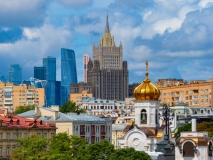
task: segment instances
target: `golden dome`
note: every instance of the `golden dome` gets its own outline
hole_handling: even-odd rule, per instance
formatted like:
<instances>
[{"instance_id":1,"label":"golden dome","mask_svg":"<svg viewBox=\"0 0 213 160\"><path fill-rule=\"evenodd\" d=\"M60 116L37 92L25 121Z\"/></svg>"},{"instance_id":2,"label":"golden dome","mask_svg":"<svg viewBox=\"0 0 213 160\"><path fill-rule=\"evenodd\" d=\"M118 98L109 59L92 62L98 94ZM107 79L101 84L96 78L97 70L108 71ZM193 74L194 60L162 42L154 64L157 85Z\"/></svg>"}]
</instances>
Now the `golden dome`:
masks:
<instances>
[{"instance_id":1,"label":"golden dome","mask_svg":"<svg viewBox=\"0 0 213 160\"><path fill-rule=\"evenodd\" d=\"M142 83L137 87L135 88L134 92L134 96L136 100L158 100L158 99L160 96L160 91L156 86L152 84L148 77L148 61L146 61L146 77Z\"/></svg>"}]
</instances>

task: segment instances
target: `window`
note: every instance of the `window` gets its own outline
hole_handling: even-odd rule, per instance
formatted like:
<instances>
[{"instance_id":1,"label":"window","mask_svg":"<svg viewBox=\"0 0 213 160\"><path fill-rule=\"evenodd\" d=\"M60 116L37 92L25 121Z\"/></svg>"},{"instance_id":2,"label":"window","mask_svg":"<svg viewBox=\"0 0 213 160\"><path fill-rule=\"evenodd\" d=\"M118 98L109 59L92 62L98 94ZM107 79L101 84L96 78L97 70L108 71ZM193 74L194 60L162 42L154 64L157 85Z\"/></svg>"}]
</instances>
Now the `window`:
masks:
<instances>
[{"instance_id":1,"label":"window","mask_svg":"<svg viewBox=\"0 0 213 160\"><path fill-rule=\"evenodd\" d=\"M37 136L41 136L41 133L37 133Z\"/></svg>"},{"instance_id":2,"label":"window","mask_svg":"<svg viewBox=\"0 0 213 160\"><path fill-rule=\"evenodd\" d=\"M147 113L145 109L142 109L141 112L141 124L146 124L147 122Z\"/></svg>"},{"instance_id":3,"label":"window","mask_svg":"<svg viewBox=\"0 0 213 160\"><path fill-rule=\"evenodd\" d=\"M51 133L51 139L55 134L56 133Z\"/></svg>"},{"instance_id":4,"label":"window","mask_svg":"<svg viewBox=\"0 0 213 160\"><path fill-rule=\"evenodd\" d=\"M0 157L2 157L2 147L0 147Z\"/></svg>"},{"instance_id":5,"label":"window","mask_svg":"<svg viewBox=\"0 0 213 160\"><path fill-rule=\"evenodd\" d=\"M10 155L10 147L7 147L6 152L6 156L9 157Z\"/></svg>"},{"instance_id":6,"label":"window","mask_svg":"<svg viewBox=\"0 0 213 160\"><path fill-rule=\"evenodd\" d=\"M6 134L6 139L10 139L11 138L11 134L9 133Z\"/></svg>"},{"instance_id":7,"label":"window","mask_svg":"<svg viewBox=\"0 0 213 160\"><path fill-rule=\"evenodd\" d=\"M43 133L43 137L47 138L47 133Z\"/></svg>"},{"instance_id":8,"label":"window","mask_svg":"<svg viewBox=\"0 0 213 160\"><path fill-rule=\"evenodd\" d=\"M22 138L22 133L18 133L18 137L21 138Z\"/></svg>"},{"instance_id":9,"label":"window","mask_svg":"<svg viewBox=\"0 0 213 160\"><path fill-rule=\"evenodd\" d=\"M3 133L0 133L0 139L3 139Z\"/></svg>"},{"instance_id":10,"label":"window","mask_svg":"<svg viewBox=\"0 0 213 160\"><path fill-rule=\"evenodd\" d=\"M13 133L13 139L16 139L16 133Z\"/></svg>"},{"instance_id":11,"label":"window","mask_svg":"<svg viewBox=\"0 0 213 160\"><path fill-rule=\"evenodd\" d=\"M28 134L26 133L24 133L24 138L27 138L28 136Z\"/></svg>"}]
</instances>

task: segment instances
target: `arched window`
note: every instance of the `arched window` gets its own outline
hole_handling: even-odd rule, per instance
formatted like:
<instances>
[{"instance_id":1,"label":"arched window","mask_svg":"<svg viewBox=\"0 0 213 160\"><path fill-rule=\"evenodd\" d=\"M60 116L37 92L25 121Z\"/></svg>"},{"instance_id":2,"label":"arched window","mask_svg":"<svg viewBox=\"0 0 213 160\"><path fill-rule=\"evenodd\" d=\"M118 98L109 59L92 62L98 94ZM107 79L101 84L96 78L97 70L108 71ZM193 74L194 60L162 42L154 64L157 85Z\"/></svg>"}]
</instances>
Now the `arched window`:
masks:
<instances>
[{"instance_id":1,"label":"arched window","mask_svg":"<svg viewBox=\"0 0 213 160\"><path fill-rule=\"evenodd\" d=\"M146 124L147 122L147 113L145 109L142 109L141 112L141 124Z\"/></svg>"},{"instance_id":2,"label":"arched window","mask_svg":"<svg viewBox=\"0 0 213 160\"><path fill-rule=\"evenodd\" d=\"M194 144L191 142L186 142L183 147L183 157L194 157Z\"/></svg>"}]
</instances>

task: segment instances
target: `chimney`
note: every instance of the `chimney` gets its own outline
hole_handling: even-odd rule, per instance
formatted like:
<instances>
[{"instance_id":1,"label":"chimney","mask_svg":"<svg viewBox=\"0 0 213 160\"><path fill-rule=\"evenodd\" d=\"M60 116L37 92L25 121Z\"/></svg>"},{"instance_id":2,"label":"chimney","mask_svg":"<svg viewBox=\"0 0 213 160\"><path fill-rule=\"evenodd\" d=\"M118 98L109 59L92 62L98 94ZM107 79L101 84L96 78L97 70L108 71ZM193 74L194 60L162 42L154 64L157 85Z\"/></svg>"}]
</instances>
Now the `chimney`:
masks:
<instances>
[{"instance_id":1,"label":"chimney","mask_svg":"<svg viewBox=\"0 0 213 160\"><path fill-rule=\"evenodd\" d=\"M192 118L192 132L196 132L196 118Z\"/></svg>"}]
</instances>

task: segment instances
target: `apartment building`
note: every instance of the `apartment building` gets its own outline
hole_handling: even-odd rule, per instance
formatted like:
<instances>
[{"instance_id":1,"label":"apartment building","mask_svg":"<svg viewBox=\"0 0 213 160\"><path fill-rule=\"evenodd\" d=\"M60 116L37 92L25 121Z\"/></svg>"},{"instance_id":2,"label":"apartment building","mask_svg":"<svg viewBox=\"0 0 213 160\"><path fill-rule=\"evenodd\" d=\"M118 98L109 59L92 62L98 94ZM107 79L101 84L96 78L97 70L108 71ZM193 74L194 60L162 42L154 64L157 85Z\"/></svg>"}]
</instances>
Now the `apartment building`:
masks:
<instances>
[{"instance_id":1,"label":"apartment building","mask_svg":"<svg viewBox=\"0 0 213 160\"><path fill-rule=\"evenodd\" d=\"M45 97L44 88L36 88L33 86L29 86L25 84L22 84L18 86L14 85L12 84L14 83L4 83L0 82L0 108L11 108L16 109L17 106L32 105L34 104L40 106L44 106L45 102Z\"/></svg>"},{"instance_id":2,"label":"apartment building","mask_svg":"<svg viewBox=\"0 0 213 160\"><path fill-rule=\"evenodd\" d=\"M25 138L29 137L33 135L39 136L43 136L47 138L51 138L56 132L56 128L55 124L45 123L44 123L40 120L32 120L13 115L13 113L12 112L8 112L7 109L5 110L0 110L0 159L7 159L11 156L12 150L13 149L17 147L16 137L17 138Z\"/></svg>"},{"instance_id":3,"label":"apartment building","mask_svg":"<svg viewBox=\"0 0 213 160\"><path fill-rule=\"evenodd\" d=\"M99 142L104 139L108 140L111 144L112 138L111 140L112 124L111 118L101 118L99 117L86 114L67 113L67 114L59 112L59 107L57 106L51 106L50 108L36 107L35 106L35 110L33 110L20 114L19 115L19 116L31 119L37 120L41 120L44 122L48 122L55 123L57 128L56 133L60 133L67 132L69 136L70 135L73 135L78 136L85 139L90 143Z\"/></svg>"},{"instance_id":4,"label":"apartment building","mask_svg":"<svg viewBox=\"0 0 213 160\"><path fill-rule=\"evenodd\" d=\"M92 114L93 115L100 115L109 116L114 113L118 113L120 115L129 115L134 114L134 106L133 108L134 102L134 98L126 98L125 101L108 100L98 99L87 97L88 98L83 98L81 102L78 102L79 108L86 109L88 113Z\"/></svg>"},{"instance_id":5,"label":"apartment building","mask_svg":"<svg viewBox=\"0 0 213 160\"><path fill-rule=\"evenodd\" d=\"M174 106L177 102L183 102L188 104L190 108L191 107L211 107L213 102L212 89L213 91L213 79L212 79L208 82L203 80L191 81L188 83L180 85L174 85L167 87L159 87L160 91L161 91L161 95L160 97L161 103L166 103L172 105L170 106Z\"/></svg>"}]
</instances>

